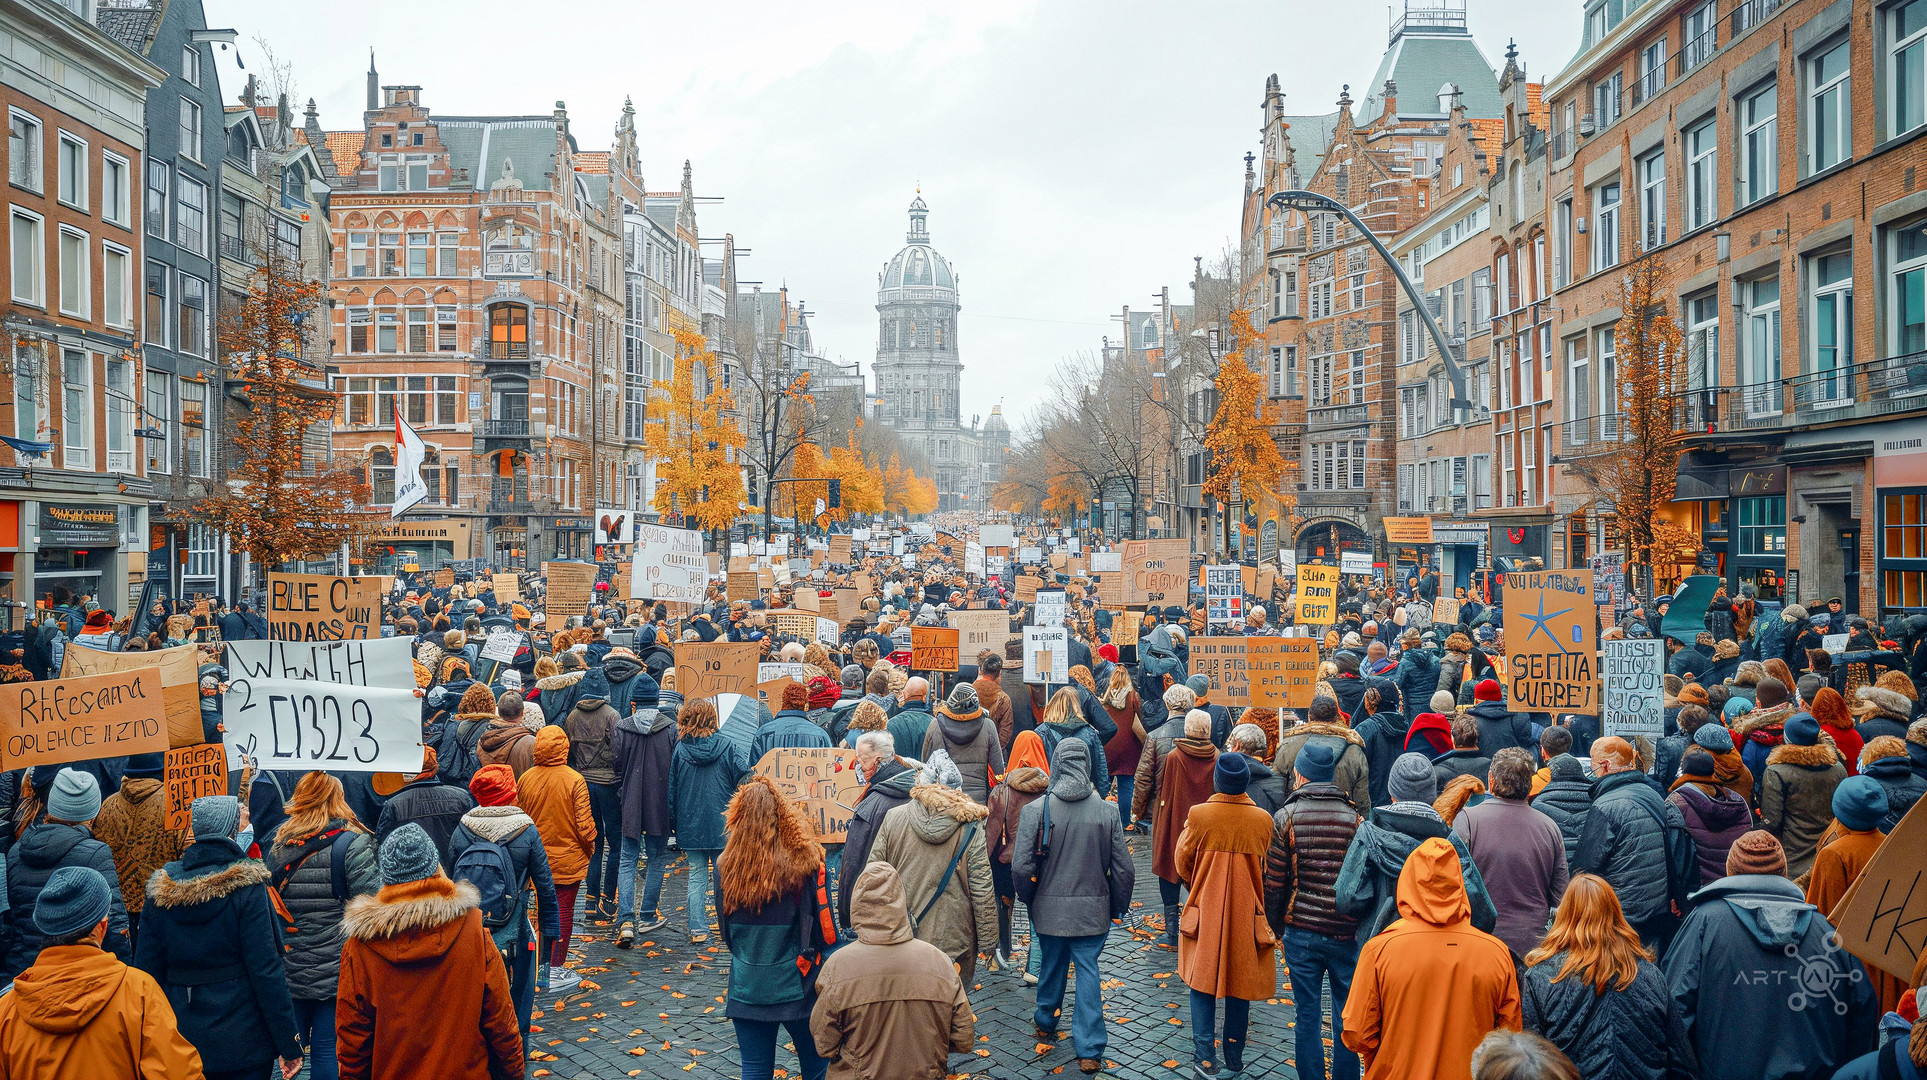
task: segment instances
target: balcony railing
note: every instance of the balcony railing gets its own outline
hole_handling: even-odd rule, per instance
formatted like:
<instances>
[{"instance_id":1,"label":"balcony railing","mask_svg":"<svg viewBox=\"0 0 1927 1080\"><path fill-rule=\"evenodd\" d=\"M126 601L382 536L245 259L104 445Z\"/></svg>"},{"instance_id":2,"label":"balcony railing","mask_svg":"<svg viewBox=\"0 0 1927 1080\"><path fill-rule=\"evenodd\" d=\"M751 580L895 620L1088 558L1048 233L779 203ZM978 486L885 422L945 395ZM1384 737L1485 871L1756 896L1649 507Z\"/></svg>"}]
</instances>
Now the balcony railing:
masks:
<instances>
[{"instance_id":1,"label":"balcony railing","mask_svg":"<svg viewBox=\"0 0 1927 1080\"><path fill-rule=\"evenodd\" d=\"M487 419L480 422L478 434L485 438L528 438L531 432L530 421L526 419Z\"/></svg>"},{"instance_id":2,"label":"balcony railing","mask_svg":"<svg viewBox=\"0 0 1927 1080\"><path fill-rule=\"evenodd\" d=\"M479 360L526 360L530 357L529 345L525 342L495 342L487 340L482 340L475 343L474 357Z\"/></svg>"},{"instance_id":3,"label":"balcony railing","mask_svg":"<svg viewBox=\"0 0 1927 1080\"><path fill-rule=\"evenodd\" d=\"M1331 407L1310 409L1307 413L1307 425L1312 428L1327 428L1353 425L1365 423L1368 419L1367 407L1361 403Z\"/></svg>"},{"instance_id":4,"label":"balcony railing","mask_svg":"<svg viewBox=\"0 0 1927 1080\"><path fill-rule=\"evenodd\" d=\"M1676 75L1683 75L1695 69L1713 57L1718 51L1718 33L1716 24L1695 37L1685 42L1681 50L1674 55L1672 65Z\"/></svg>"},{"instance_id":5,"label":"balcony railing","mask_svg":"<svg viewBox=\"0 0 1927 1080\"><path fill-rule=\"evenodd\" d=\"M1632 86L1631 93L1631 105L1636 107L1649 98L1656 96L1667 86L1667 73L1669 65L1663 62L1636 78Z\"/></svg>"},{"instance_id":6,"label":"balcony railing","mask_svg":"<svg viewBox=\"0 0 1927 1080\"><path fill-rule=\"evenodd\" d=\"M1736 38L1747 30L1767 19L1782 6L1783 0L1747 0L1733 10L1729 16L1730 40Z\"/></svg>"},{"instance_id":7,"label":"balcony railing","mask_svg":"<svg viewBox=\"0 0 1927 1080\"><path fill-rule=\"evenodd\" d=\"M1676 398L1676 427L1695 435L1711 435L1775 429L1843 420L1890 416L1902 412L1927 411L1927 352L1919 352L1775 381L1736 387L1715 387L1685 391Z\"/></svg>"},{"instance_id":8,"label":"balcony railing","mask_svg":"<svg viewBox=\"0 0 1927 1080\"><path fill-rule=\"evenodd\" d=\"M1614 452L1619 444L1632 438L1630 425L1623 423L1620 413L1612 413L1565 421L1562 425L1561 456L1565 458L1580 458Z\"/></svg>"}]
</instances>

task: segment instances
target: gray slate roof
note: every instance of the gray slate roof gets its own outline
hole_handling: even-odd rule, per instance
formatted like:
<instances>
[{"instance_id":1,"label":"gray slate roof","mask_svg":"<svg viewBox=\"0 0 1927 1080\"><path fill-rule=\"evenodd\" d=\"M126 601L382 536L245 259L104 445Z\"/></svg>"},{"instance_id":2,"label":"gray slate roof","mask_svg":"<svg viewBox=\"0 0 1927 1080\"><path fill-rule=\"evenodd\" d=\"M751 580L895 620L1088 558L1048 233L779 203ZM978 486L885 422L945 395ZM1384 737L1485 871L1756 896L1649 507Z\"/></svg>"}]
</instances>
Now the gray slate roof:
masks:
<instances>
[{"instance_id":1,"label":"gray slate roof","mask_svg":"<svg viewBox=\"0 0 1927 1080\"><path fill-rule=\"evenodd\" d=\"M434 116L441 140L448 151L450 168L467 169L472 186L483 191L500 178L504 159L512 160L515 176L528 188L547 187L547 176L555 171L556 125L550 116L455 117ZM576 149L573 135L568 138L571 150Z\"/></svg>"},{"instance_id":2,"label":"gray slate roof","mask_svg":"<svg viewBox=\"0 0 1927 1080\"><path fill-rule=\"evenodd\" d=\"M1354 110L1354 124L1362 128L1376 121L1384 110L1383 87L1388 78L1395 80L1400 116L1447 116L1447 112L1438 108L1437 93L1445 83L1458 85L1468 118L1499 118L1504 112L1497 86L1497 74L1471 35L1464 32L1408 30L1391 43L1372 79L1366 85L1366 97Z\"/></svg>"}]
</instances>

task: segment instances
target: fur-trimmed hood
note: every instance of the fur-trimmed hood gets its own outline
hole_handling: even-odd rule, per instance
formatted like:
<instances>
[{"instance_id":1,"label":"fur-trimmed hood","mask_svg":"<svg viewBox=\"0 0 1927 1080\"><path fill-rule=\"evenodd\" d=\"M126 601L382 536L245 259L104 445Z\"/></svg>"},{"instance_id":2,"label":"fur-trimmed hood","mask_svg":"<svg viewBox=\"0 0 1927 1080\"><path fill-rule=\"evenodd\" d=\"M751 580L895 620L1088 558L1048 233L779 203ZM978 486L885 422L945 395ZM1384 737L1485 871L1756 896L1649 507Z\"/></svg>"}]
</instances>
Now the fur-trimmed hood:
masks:
<instances>
[{"instance_id":1,"label":"fur-trimmed hood","mask_svg":"<svg viewBox=\"0 0 1927 1080\"><path fill-rule=\"evenodd\" d=\"M984 820L988 815L988 807L975 802L961 790L937 784L920 783L910 790L911 801L902 811L909 815L912 830L926 843L937 844L945 842L964 824Z\"/></svg>"},{"instance_id":2,"label":"fur-trimmed hood","mask_svg":"<svg viewBox=\"0 0 1927 1080\"><path fill-rule=\"evenodd\" d=\"M215 872L196 876L181 876L185 868L181 862L172 862L153 872L146 885L148 901L165 908L180 908L217 900L248 886L268 883L271 874L260 862L243 858Z\"/></svg>"},{"instance_id":3,"label":"fur-trimmed hood","mask_svg":"<svg viewBox=\"0 0 1927 1080\"><path fill-rule=\"evenodd\" d=\"M1362 748L1364 744L1362 737L1351 727L1341 722L1320 722L1314 721L1299 724L1281 733L1280 739L1288 739L1313 736L1326 736L1339 738Z\"/></svg>"},{"instance_id":4,"label":"fur-trimmed hood","mask_svg":"<svg viewBox=\"0 0 1927 1080\"><path fill-rule=\"evenodd\" d=\"M1743 660L1738 666L1730 681L1733 686L1749 688L1755 687L1766 674L1764 666L1760 661Z\"/></svg>"},{"instance_id":5,"label":"fur-trimmed hood","mask_svg":"<svg viewBox=\"0 0 1927 1080\"><path fill-rule=\"evenodd\" d=\"M357 896L348 901L341 925L349 938L362 942L391 963L412 963L431 961L445 955L455 943L471 911L479 927L479 895L475 887L466 881L454 882L439 872L427 879L384 886L375 896Z\"/></svg>"},{"instance_id":6,"label":"fur-trimmed hood","mask_svg":"<svg viewBox=\"0 0 1927 1080\"><path fill-rule=\"evenodd\" d=\"M1772 750L1767 759L1768 767L1780 764L1787 764L1812 769L1826 769L1839 763L1839 754L1829 742L1824 741L1808 746L1783 743Z\"/></svg>"},{"instance_id":7,"label":"fur-trimmed hood","mask_svg":"<svg viewBox=\"0 0 1927 1080\"><path fill-rule=\"evenodd\" d=\"M1912 723L1908 729L1905 742L1927 748L1927 720L1920 720Z\"/></svg>"},{"instance_id":8,"label":"fur-trimmed hood","mask_svg":"<svg viewBox=\"0 0 1927 1080\"><path fill-rule=\"evenodd\" d=\"M519 807L512 805L477 807L464 813L460 824L481 840L499 844L536 825L533 819Z\"/></svg>"},{"instance_id":9,"label":"fur-trimmed hood","mask_svg":"<svg viewBox=\"0 0 1927 1080\"><path fill-rule=\"evenodd\" d=\"M1863 685L1857 689L1853 716L1862 721L1878 717L1895 720L1903 724L1909 723L1913 703L1900 693L1871 685Z\"/></svg>"},{"instance_id":10,"label":"fur-trimmed hood","mask_svg":"<svg viewBox=\"0 0 1927 1080\"><path fill-rule=\"evenodd\" d=\"M1737 659L1741 654L1739 645L1729 639L1723 639L1715 643L1714 652L1714 659L1719 661Z\"/></svg>"},{"instance_id":11,"label":"fur-trimmed hood","mask_svg":"<svg viewBox=\"0 0 1927 1080\"><path fill-rule=\"evenodd\" d=\"M1747 739L1755 733L1775 726L1782 725L1794 716L1797 710L1791 701L1777 706L1757 708L1736 718L1731 725L1734 738L1736 742Z\"/></svg>"},{"instance_id":12,"label":"fur-trimmed hood","mask_svg":"<svg viewBox=\"0 0 1927 1080\"><path fill-rule=\"evenodd\" d=\"M536 679L536 687L540 690L560 690L572 687L588 674L585 668Z\"/></svg>"},{"instance_id":13,"label":"fur-trimmed hood","mask_svg":"<svg viewBox=\"0 0 1927 1080\"><path fill-rule=\"evenodd\" d=\"M1050 777L1044 771L1033 766L1020 766L1009 771L1004 781L1012 790L1033 795L1043 792L1049 787Z\"/></svg>"}]
</instances>

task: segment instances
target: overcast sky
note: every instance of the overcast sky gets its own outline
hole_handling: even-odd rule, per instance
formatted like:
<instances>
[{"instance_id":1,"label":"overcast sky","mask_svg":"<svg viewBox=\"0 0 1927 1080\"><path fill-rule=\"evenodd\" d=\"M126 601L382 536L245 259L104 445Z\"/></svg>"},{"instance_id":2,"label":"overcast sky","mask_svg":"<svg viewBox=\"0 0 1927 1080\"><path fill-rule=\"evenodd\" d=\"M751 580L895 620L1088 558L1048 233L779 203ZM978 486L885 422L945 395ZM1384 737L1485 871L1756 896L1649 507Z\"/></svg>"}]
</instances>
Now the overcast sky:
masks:
<instances>
[{"instance_id":1,"label":"overcast sky","mask_svg":"<svg viewBox=\"0 0 1927 1080\"><path fill-rule=\"evenodd\" d=\"M1161 285L1187 303L1193 256L1220 252L1238 227L1245 152L1257 149L1264 79L1278 72L1291 114L1329 112L1346 82L1359 99L1386 46L1386 7L1356 0L1205 0L1199 3L974 1L939 5L887 0L705 4L500 0L335 0L324 8L243 0L205 0L210 26L237 28L249 68L259 72L257 34L292 64L300 95L316 99L325 129L359 129L370 45L384 84L419 84L429 109L448 114L545 114L565 100L580 148L607 150L625 95L635 100L644 175L651 190L674 189L684 158L693 161L696 194L725 200L698 205L699 232L750 247L739 274L807 302L819 352L870 366L876 351L876 274L905 239L907 206L921 184L934 244L962 276L963 415L984 414L1000 400L1015 426L1041 394L1042 374L1059 358L1118 336L1120 307L1150 308ZM1515 36L1530 78L1542 80L1575 52L1581 22L1578 0L1469 0L1471 28L1495 69ZM222 57L222 94L233 101L245 75Z\"/></svg>"}]
</instances>

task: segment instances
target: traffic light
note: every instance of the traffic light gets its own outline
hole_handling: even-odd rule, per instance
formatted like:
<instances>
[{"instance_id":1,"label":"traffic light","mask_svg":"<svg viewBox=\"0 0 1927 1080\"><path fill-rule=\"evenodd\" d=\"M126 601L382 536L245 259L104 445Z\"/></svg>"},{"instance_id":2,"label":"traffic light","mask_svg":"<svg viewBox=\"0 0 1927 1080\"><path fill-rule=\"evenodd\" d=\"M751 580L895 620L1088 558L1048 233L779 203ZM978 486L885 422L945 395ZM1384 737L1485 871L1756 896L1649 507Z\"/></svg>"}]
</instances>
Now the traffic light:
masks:
<instances>
[{"instance_id":1,"label":"traffic light","mask_svg":"<svg viewBox=\"0 0 1927 1080\"><path fill-rule=\"evenodd\" d=\"M831 509L841 508L841 483L840 479L829 479L828 484L827 506Z\"/></svg>"}]
</instances>

